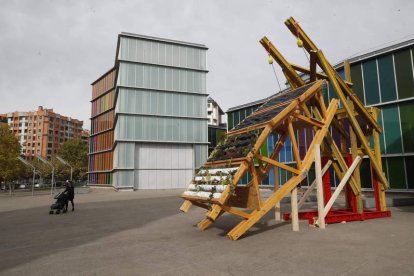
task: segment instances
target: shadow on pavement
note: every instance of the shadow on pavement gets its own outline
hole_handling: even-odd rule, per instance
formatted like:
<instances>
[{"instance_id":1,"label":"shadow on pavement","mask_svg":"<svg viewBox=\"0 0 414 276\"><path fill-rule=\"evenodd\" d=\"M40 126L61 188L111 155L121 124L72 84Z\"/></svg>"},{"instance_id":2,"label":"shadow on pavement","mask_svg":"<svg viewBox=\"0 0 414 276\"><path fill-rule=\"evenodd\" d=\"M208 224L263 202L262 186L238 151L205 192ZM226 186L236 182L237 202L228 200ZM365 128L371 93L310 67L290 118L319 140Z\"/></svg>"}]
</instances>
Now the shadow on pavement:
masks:
<instances>
[{"instance_id":1,"label":"shadow on pavement","mask_svg":"<svg viewBox=\"0 0 414 276\"><path fill-rule=\"evenodd\" d=\"M179 206L181 199L175 196L167 197L113 201L75 204L76 211L58 215L49 215L49 206L0 213L0 233L1 237L0 248L0 272L20 265L56 253L60 251L92 242L118 232L141 227L148 223L179 213L178 208L171 208L171 206ZM71 206L69 203L69 211Z\"/></svg>"}]
</instances>

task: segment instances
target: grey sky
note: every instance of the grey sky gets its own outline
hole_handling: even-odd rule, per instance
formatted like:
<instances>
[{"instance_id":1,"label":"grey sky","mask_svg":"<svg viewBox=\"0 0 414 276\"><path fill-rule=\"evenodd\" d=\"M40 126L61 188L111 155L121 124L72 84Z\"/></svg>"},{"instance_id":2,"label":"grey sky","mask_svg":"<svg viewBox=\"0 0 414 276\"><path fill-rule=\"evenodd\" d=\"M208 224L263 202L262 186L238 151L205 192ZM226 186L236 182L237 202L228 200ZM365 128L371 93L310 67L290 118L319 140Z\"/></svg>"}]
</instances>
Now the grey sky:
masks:
<instances>
[{"instance_id":1,"label":"grey sky","mask_svg":"<svg viewBox=\"0 0 414 276\"><path fill-rule=\"evenodd\" d=\"M91 83L114 65L117 34L121 31L204 44L209 47L207 89L211 96L226 110L230 107L266 97L278 90L276 80L268 64L265 51L258 42L262 36L267 35L289 61L305 65L307 61L303 51L297 48L295 40L283 23L289 16L293 16L321 49L333 64L361 51L414 35L414 1L408 1L266 1L153 1L115 1L93 0L89 1L29 0L11 1L5 0L1 2L0 17L0 113L31 110L36 109L38 105L53 109L61 114L84 120L84 127L89 128ZM284 81L278 69L279 80Z\"/></svg>"}]
</instances>

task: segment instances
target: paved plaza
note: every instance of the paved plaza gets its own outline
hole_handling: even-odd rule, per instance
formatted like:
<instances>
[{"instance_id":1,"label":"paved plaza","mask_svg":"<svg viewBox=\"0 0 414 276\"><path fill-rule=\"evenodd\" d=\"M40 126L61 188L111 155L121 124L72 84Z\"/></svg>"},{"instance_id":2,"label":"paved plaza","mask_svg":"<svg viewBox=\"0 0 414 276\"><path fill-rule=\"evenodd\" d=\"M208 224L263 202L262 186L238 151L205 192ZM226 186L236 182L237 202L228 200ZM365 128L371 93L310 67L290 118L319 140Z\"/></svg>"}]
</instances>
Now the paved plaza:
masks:
<instances>
[{"instance_id":1,"label":"paved plaza","mask_svg":"<svg viewBox=\"0 0 414 276\"><path fill-rule=\"evenodd\" d=\"M182 201L179 197L181 190L126 192L117 192L110 190L91 189L89 193L75 195L76 210L65 214L48 215L49 207L54 201L50 195L12 197L0 196L0 275L317 275L413 275L414 237L414 206L391 208L393 217L381 219L330 225L325 230L309 227L306 220L300 222L300 232L291 232L291 224L276 222L270 214L238 241L230 241L225 234L240 221L235 216L224 215L210 228L202 233L194 225L203 218L204 211L199 208L192 208L188 214L179 213L179 207Z\"/></svg>"}]
</instances>

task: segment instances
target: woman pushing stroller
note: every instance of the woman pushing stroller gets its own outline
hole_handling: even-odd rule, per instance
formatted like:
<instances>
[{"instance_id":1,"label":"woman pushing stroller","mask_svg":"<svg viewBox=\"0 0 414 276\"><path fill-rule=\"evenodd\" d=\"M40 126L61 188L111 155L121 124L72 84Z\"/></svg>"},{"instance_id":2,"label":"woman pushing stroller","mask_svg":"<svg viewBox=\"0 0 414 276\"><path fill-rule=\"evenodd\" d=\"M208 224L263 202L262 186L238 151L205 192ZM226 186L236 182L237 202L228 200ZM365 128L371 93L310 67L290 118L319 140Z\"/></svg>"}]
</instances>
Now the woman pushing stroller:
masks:
<instances>
[{"instance_id":1,"label":"woman pushing stroller","mask_svg":"<svg viewBox=\"0 0 414 276\"><path fill-rule=\"evenodd\" d=\"M71 202L72 206L72 211L74 211L74 186L72 182L73 181L66 180L66 188L64 192L65 193L67 194L67 200L65 206L64 212L67 212L68 208L68 205L69 201Z\"/></svg>"}]
</instances>

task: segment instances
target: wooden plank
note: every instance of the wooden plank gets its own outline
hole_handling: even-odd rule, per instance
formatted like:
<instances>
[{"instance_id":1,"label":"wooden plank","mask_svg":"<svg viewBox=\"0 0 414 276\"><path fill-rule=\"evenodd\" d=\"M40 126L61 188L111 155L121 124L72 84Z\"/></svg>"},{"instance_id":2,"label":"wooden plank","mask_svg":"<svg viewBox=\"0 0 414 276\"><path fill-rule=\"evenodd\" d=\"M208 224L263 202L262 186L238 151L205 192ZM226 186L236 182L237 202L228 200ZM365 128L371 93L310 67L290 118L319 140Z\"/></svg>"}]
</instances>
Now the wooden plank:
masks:
<instances>
[{"instance_id":1,"label":"wooden plank","mask_svg":"<svg viewBox=\"0 0 414 276\"><path fill-rule=\"evenodd\" d=\"M324 204L324 200L323 187L322 178L321 159L320 148L320 144L315 144L315 177L317 189L317 195L318 217L318 223L319 228L324 229L325 229L325 225Z\"/></svg>"},{"instance_id":2,"label":"wooden plank","mask_svg":"<svg viewBox=\"0 0 414 276\"><path fill-rule=\"evenodd\" d=\"M327 203L323 211L323 219L327 215L333 204L335 202L339 195L342 190L352 174L358 165L361 160L361 156L357 156L355 160L353 162L349 169L345 174L340 183L336 188L335 191L328 202Z\"/></svg>"},{"instance_id":3,"label":"wooden plank","mask_svg":"<svg viewBox=\"0 0 414 276\"><path fill-rule=\"evenodd\" d=\"M250 218L250 214L247 213L242 211L235 208L234 208L227 206L222 206L222 209L227 212L233 214L247 219Z\"/></svg>"},{"instance_id":4,"label":"wooden plank","mask_svg":"<svg viewBox=\"0 0 414 276\"><path fill-rule=\"evenodd\" d=\"M281 67L283 71L287 76L290 81L291 81L294 88L299 87L305 85L305 83L298 75L295 71L287 61L276 48L270 41L267 37L263 37L260 41L260 42L265 49L275 60Z\"/></svg>"},{"instance_id":5,"label":"wooden plank","mask_svg":"<svg viewBox=\"0 0 414 276\"><path fill-rule=\"evenodd\" d=\"M351 146L351 150L352 160L356 160L357 157L359 157L358 153L357 138L355 133L352 127L349 128L349 133ZM354 171L353 176L355 183L355 184L359 190L361 190L361 186L360 173L359 166L357 166ZM363 207L362 194L359 194L355 196L356 200L356 205L358 214L362 214L363 212ZM350 67L348 60L344 61L344 69L347 80L350 80L351 76L350 69ZM350 108L351 112L355 111L354 110L354 106L352 101L348 99L348 104Z\"/></svg>"},{"instance_id":6,"label":"wooden plank","mask_svg":"<svg viewBox=\"0 0 414 276\"><path fill-rule=\"evenodd\" d=\"M297 191L297 187L295 187L291 192L291 214L292 226L292 230L296 232L299 231L299 226L298 207L298 200Z\"/></svg>"},{"instance_id":7,"label":"wooden plank","mask_svg":"<svg viewBox=\"0 0 414 276\"><path fill-rule=\"evenodd\" d=\"M256 154L256 158L257 158L263 161L276 167L278 167L291 172L297 175L298 175L302 172L301 171L283 163L281 163L275 160L273 160L264 156L257 156Z\"/></svg>"},{"instance_id":8,"label":"wooden plank","mask_svg":"<svg viewBox=\"0 0 414 276\"><path fill-rule=\"evenodd\" d=\"M318 127L319 128L323 127L323 123L315 119L307 117L295 112L292 115L299 120L300 120L307 123L312 126Z\"/></svg>"},{"instance_id":9,"label":"wooden plank","mask_svg":"<svg viewBox=\"0 0 414 276\"><path fill-rule=\"evenodd\" d=\"M181 211L185 213L187 213L189 209L192 205L191 201L187 200L185 200L182 204L180 208Z\"/></svg>"},{"instance_id":10,"label":"wooden plank","mask_svg":"<svg viewBox=\"0 0 414 276\"><path fill-rule=\"evenodd\" d=\"M322 52L323 51L318 51L318 58L322 65L322 67L325 71L330 79L331 83L337 92L337 94L340 99L342 104L349 116L349 121L357 136L363 148L366 152L369 157L381 183L384 185L384 189L389 187L387 179L384 176L382 171L379 167L378 163L369 146L365 138L365 136L358 123L358 122L354 116L352 116L353 113L349 106L340 86L339 85L337 80L336 80L334 71L327 62ZM368 117L372 119L372 118L368 113ZM366 111L365 108L364 106L364 111Z\"/></svg>"},{"instance_id":11,"label":"wooden plank","mask_svg":"<svg viewBox=\"0 0 414 276\"><path fill-rule=\"evenodd\" d=\"M228 237L233 240L237 240L241 236L261 218L272 208L295 187L305 178L308 171L313 162L314 156L314 148L313 148L315 144L320 144L328 131L328 128L331 122L338 107L338 100L334 99L333 98L328 108L327 116L324 120L324 127L320 129L316 132L313 140L303 162L302 174L295 176L291 178L265 201L260 211L253 211L250 218L242 221L228 233Z\"/></svg>"},{"instance_id":12,"label":"wooden plank","mask_svg":"<svg viewBox=\"0 0 414 276\"><path fill-rule=\"evenodd\" d=\"M374 147L374 154L381 169L382 171L382 165L381 154L380 143L379 132L375 130L373 131ZM380 206L381 211L387 211L386 200L385 194L384 185L378 185L381 187L378 187L379 192ZM375 120L377 120L379 113L379 109L375 108L374 110L373 108L373 116Z\"/></svg>"},{"instance_id":13,"label":"wooden plank","mask_svg":"<svg viewBox=\"0 0 414 276\"><path fill-rule=\"evenodd\" d=\"M243 158L238 158L222 160L211 162L207 162L203 165L206 167L219 167L224 166L239 165L246 161L246 157L241 157Z\"/></svg>"},{"instance_id":14,"label":"wooden plank","mask_svg":"<svg viewBox=\"0 0 414 276\"><path fill-rule=\"evenodd\" d=\"M310 69L291 63L290 64L293 69L297 71L305 74L310 75L312 74L311 69L312 71L311 67ZM327 79L329 78L325 74L318 72L317 71L315 75L317 79L329 80ZM346 81L344 82L350 87L354 86L353 85L353 83ZM316 53L317 52L312 50L308 53L310 53L310 57L312 60L312 53ZM312 82L312 79L310 79L310 82Z\"/></svg>"},{"instance_id":15,"label":"wooden plank","mask_svg":"<svg viewBox=\"0 0 414 276\"><path fill-rule=\"evenodd\" d=\"M278 167L273 167L274 192L276 192L278 189L280 184L279 181L279 171ZM275 205L275 220L277 221L281 221L281 213L280 202L277 202Z\"/></svg>"},{"instance_id":16,"label":"wooden plank","mask_svg":"<svg viewBox=\"0 0 414 276\"><path fill-rule=\"evenodd\" d=\"M259 187L261 180L258 175L254 164L253 161L250 165L250 170L252 177L252 183L256 193L255 194L254 196L256 197L259 204L257 210L261 210L260 209L262 205L262 202L260 194L260 190Z\"/></svg>"},{"instance_id":17,"label":"wooden plank","mask_svg":"<svg viewBox=\"0 0 414 276\"><path fill-rule=\"evenodd\" d=\"M300 210L303 205L306 201L309 196L313 190L315 187L316 189L316 178L308 188L307 190L303 195L300 200L298 204L298 210ZM328 161L322 169L321 174L321 176L323 176L329 168L331 166L332 162L333 161L329 160Z\"/></svg>"},{"instance_id":18,"label":"wooden plank","mask_svg":"<svg viewBox=\"0 0 414 276\"><path fill-rule=\"evenodd\" d=\"M300 170L302 166L300 155L296 139L293 127L291 118L289 116L288 121L288 132L291 139L292 150L293 156L295 160L298 170Z\"/></svg>"}]
</instances>

